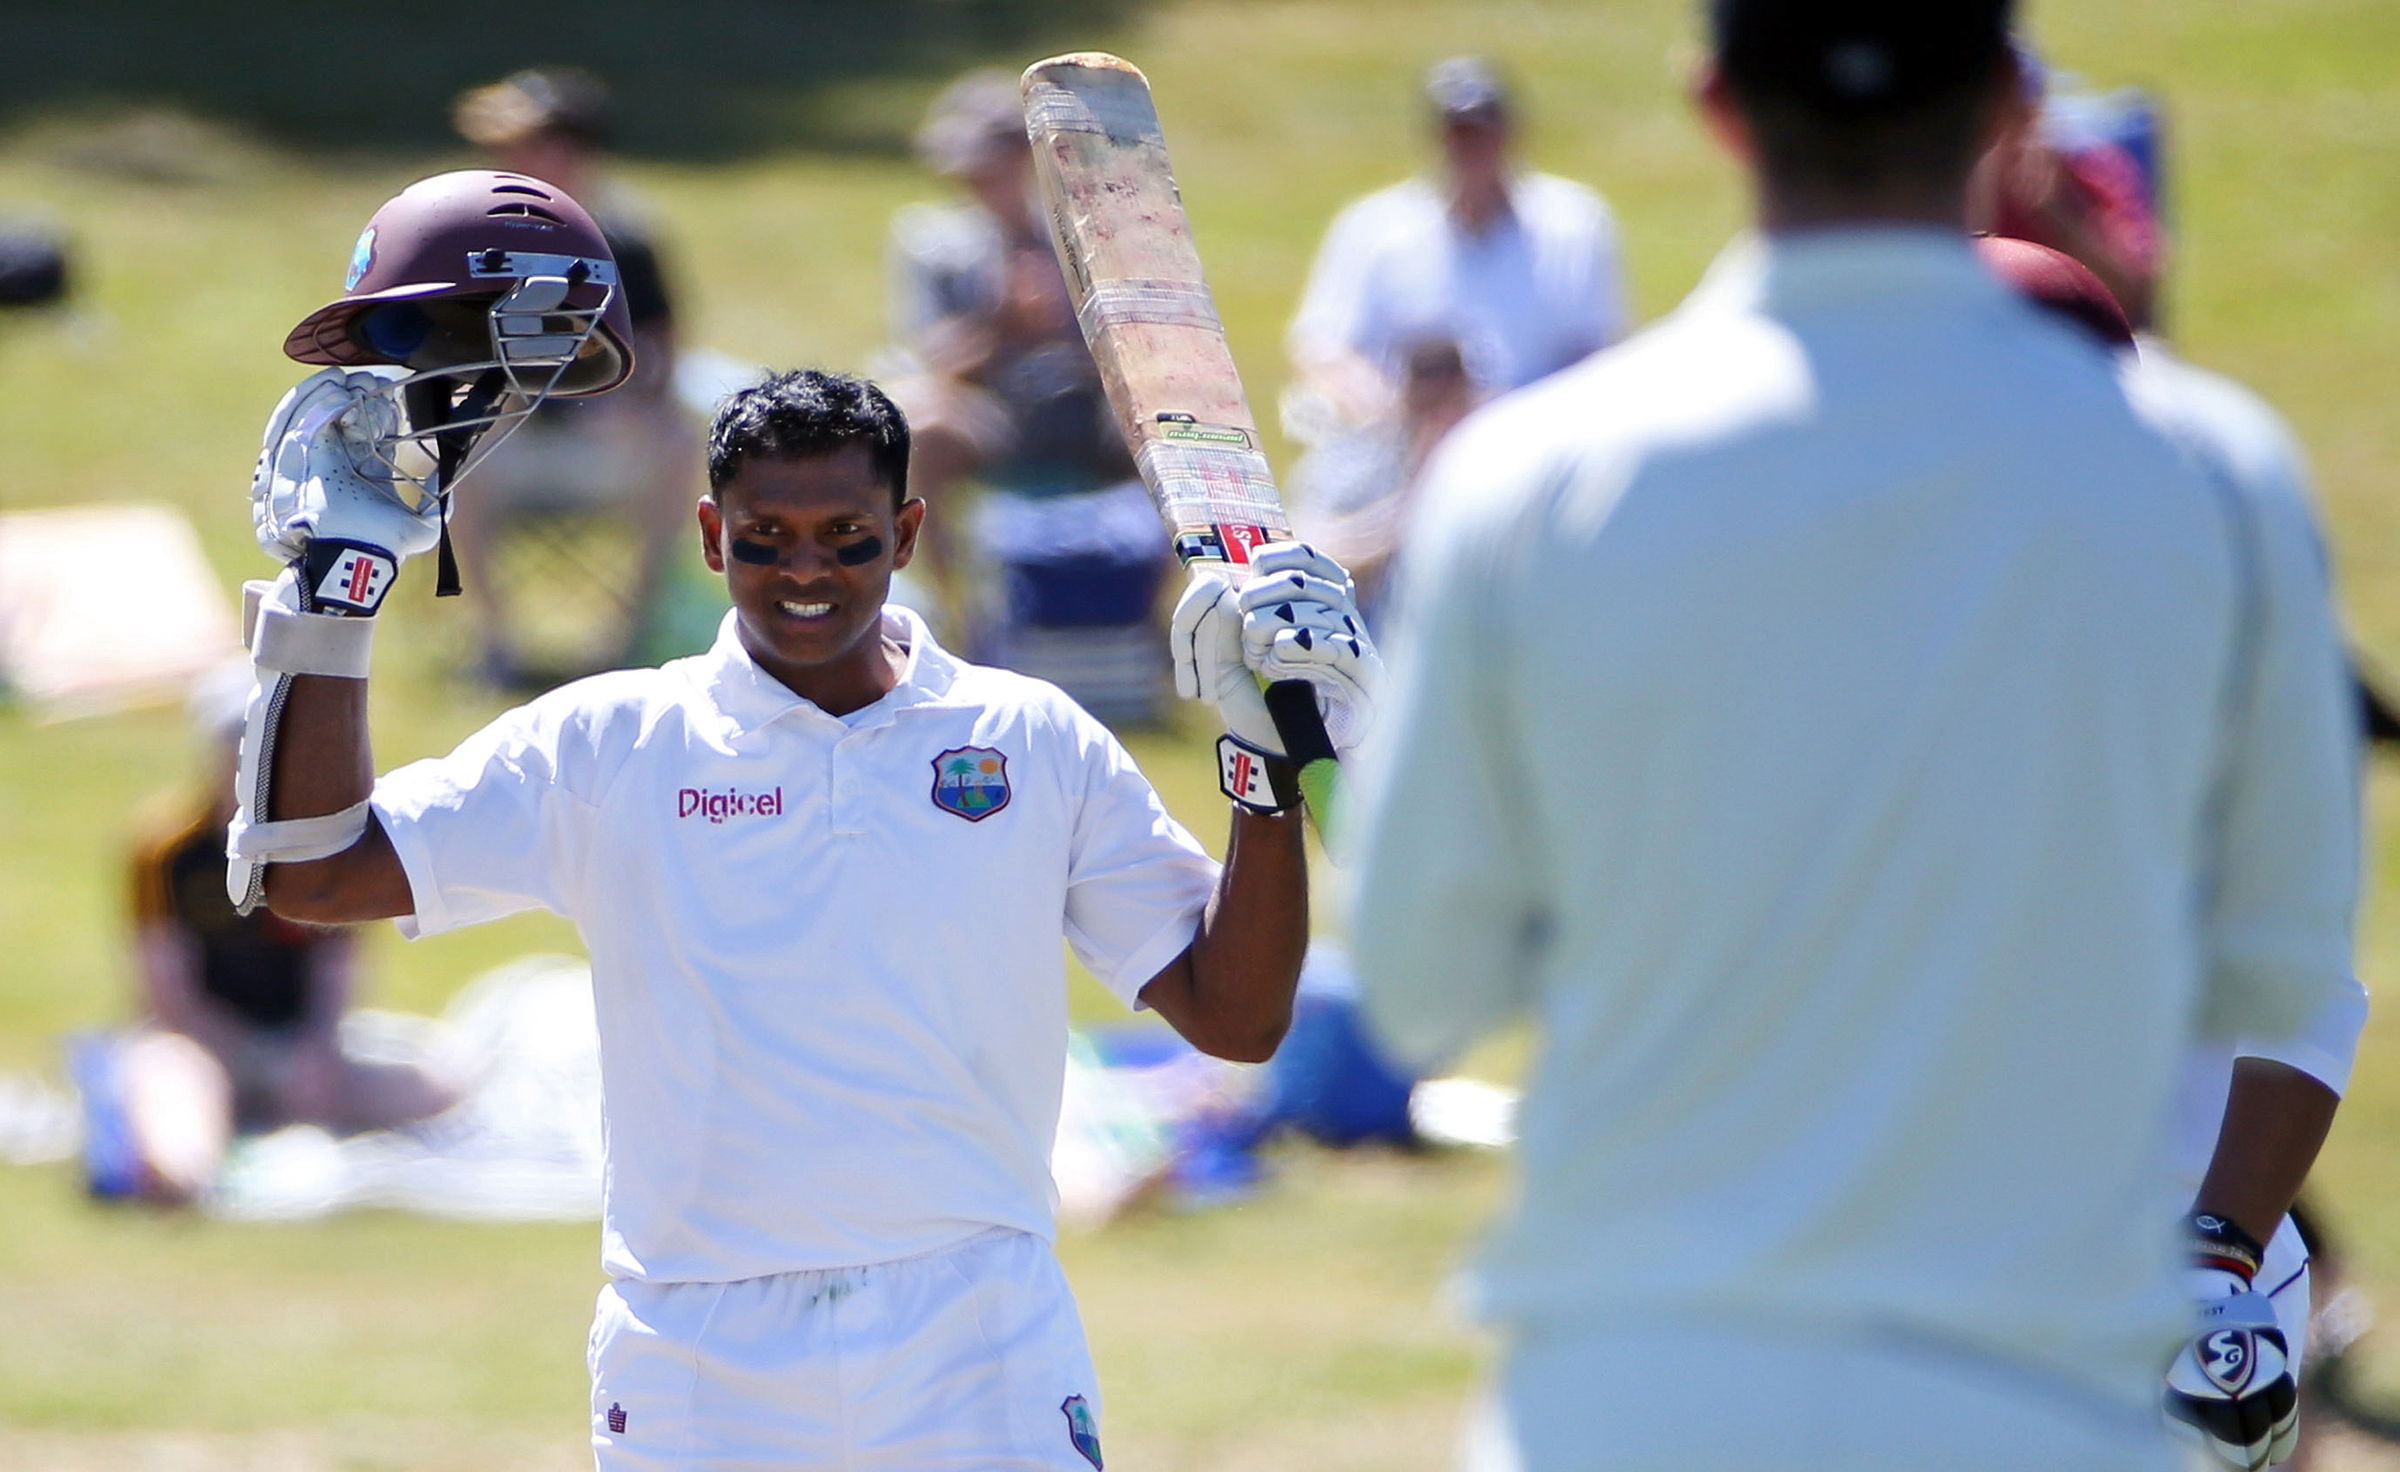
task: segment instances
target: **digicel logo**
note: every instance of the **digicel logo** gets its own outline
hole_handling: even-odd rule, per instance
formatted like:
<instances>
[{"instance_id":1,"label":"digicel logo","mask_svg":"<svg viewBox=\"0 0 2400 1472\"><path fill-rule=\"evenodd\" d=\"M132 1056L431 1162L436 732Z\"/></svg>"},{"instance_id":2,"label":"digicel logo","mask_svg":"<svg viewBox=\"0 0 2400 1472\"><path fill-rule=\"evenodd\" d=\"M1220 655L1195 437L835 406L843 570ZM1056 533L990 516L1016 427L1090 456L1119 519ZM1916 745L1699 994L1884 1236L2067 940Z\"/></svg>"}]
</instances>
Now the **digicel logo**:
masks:
<instances>
[{"instance_id":1,"label":"digicel logo","mask_svg":"<svg viewBox=\"0 0 2400 1472\"><path fill-rule=\"evenodd\" d=\"M716 791L693 788L680 789L677 794L678 818L703 817L713 824L720 824L730 817L780 817L784 811L782 790L779 786L767 791L747 792L732 788Z\"/></svg>"}]
</instances>

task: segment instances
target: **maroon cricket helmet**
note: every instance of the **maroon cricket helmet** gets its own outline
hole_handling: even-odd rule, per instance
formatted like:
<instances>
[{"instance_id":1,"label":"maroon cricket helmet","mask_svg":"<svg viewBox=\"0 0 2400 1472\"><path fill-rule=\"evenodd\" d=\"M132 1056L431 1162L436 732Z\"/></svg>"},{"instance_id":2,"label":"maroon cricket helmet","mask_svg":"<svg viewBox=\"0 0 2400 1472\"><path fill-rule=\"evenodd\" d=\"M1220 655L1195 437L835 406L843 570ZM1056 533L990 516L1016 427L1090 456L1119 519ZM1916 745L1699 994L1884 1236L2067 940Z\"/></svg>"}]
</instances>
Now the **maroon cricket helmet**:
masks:
<instances>
[{"instance_id":1,"label":"maroon cricket helmet","mask_svg":"<svg viewBox=\"0 0 2400 1472\"><path fill-rule=\"evenodd\" d=\"M1987 268L2031 303L2059 315L2113 351L2136 346L2135 331L2122 307L2097 275L2069 255L2040 244L2008 236L1986 235L1975 238L1975 249Z\"/></svg>"},{"instance_id":2,"label":"maroon cricket helmet","mask_svg":"<svg viewBox=\"0 0 2400 1472\"><path fill-rule=\"evenodd\" d=\"M341 297L305 317L286 338L286 354L300 362L352 366L391 364L422 372L486 366L510 356L503 346L502 300L527 281L548 280L549 287L519 296L505 328L520 340L529 332L556 333L545 342L572 341L568 359L546 391L561 397L597 394L622 384L634 366L630 318L611 249L591 216L561 189L527 175L490 170L461 170L417 181L378 209L356 244Z\"/></svg>"}]
</instances>

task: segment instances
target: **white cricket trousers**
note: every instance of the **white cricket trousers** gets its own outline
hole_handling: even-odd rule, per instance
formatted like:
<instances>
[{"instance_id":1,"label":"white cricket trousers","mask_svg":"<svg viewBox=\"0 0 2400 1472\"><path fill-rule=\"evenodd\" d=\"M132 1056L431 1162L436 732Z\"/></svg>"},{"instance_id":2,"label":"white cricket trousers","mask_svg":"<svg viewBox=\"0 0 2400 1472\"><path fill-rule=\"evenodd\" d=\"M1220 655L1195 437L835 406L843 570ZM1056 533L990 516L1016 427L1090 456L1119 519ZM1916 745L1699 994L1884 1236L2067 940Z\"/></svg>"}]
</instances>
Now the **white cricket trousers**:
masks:
<instances>
[{"instance_id":1,"label":"white cricket trousers","mask_svg":"<svg viewBox=\"0 0 2400 1472\"><path fill-rule=\"evenodd\" d=\"M1523 1335L1505 1353L1496 1391L1469 1428L1462 1466L1471 1472L2170 1472L2183 1465L2153 1406L2123 1406L2072 1383L1938 1344L1850 1343L1747 1326L1610 1323L1603 1328Z\"/></svg>"},{"instance_id":2,"label":"white cricket trousers","mask_svg":"<svg viewBox=\"0 0 2400 1472\"><path fill-rule=\"evenodd\" d=\"M1098 1472L1100 1397L1076 1308L1050 1244L1017 1231L993 1230L938 1253L881 1264L722 1283L614 1282L600 1293L590 1344L593 1443L600 1472Z\"/></svg>"}]
</instances>

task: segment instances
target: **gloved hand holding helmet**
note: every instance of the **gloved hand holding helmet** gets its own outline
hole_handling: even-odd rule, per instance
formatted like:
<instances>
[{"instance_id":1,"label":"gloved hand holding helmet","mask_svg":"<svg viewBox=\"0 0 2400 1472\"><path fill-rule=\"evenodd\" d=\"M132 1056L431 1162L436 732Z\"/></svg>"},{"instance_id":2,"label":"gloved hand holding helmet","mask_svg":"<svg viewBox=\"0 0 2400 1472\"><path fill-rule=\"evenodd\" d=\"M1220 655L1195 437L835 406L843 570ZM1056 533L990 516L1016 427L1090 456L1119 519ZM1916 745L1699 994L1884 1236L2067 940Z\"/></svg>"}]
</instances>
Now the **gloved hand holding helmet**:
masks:
<instances>
[{"instance_id":1,"label":"gloved hand holding helmet","mask_svg":"<svg viewBox=\"0 0 2400 1472\"><path fill-rule=\"evenodd\" d=\"M341 296L305 317L284 341L289 357L326 367L289 391L270 417L251 487L254 529L262 548L286 567L279 579L246 583L245 637L258 670L237 778L238 811L229 833L228 893L245 913L260 899L266 863L304 861L342 851L365 830L365 805L334 814L266 821L274 735L288 682L297 675L364 677L374 617L407 557L438 547L443 552L439 594L458 591L445 525L449 496L476 460L548 399L599 394L622 384L634 366L630 320L608 243L589 215L560 189L526 175L471 169L420 180L379 208L355 244Z\"/></svg>"}]
</instances>

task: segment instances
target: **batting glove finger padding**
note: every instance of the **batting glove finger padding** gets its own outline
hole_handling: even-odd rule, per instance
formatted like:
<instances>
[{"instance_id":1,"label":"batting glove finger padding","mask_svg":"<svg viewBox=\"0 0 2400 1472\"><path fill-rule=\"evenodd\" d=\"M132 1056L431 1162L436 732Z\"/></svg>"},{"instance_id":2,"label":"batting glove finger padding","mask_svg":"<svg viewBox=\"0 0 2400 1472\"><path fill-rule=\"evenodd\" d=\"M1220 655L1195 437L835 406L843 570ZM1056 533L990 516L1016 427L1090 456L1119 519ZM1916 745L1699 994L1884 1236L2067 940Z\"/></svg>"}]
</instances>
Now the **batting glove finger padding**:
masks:
<instances>
[{"instance_id":1,"label":"batting glove finger padding","mask_svg":"<svg viewBox=\"0 0 2400 1472\"><path fill-rule=\"evenodd\" d=\"M1252 558L1253 576L1238 596L1244 659L1265 681L1302 680L1313 686L1329 737L1338 751L1353 751L1368 734L1383 676L1383 665L1357 608L1353 583L1339 564L1303 543L1282 543L1263 548Z\"/></svg>"},{"instance_id":2,"label":"batting glove finger padding","mask_svg":"<svg viewBox=\"0 0 2400 1472\"><path fill-rule=\"evenodd\" d=\"M262 549L286 564L302 557L320 540L334 540L379 549L393 561L434 548L441 532L437 501L406 497L398 490L389 448L400 427L391 381L370 373L328 368L310 376L287 393L268 420L251 488L254 531Z\"/></svg>"},{"instance_id":3,"label":"batting glove finger padding","mask_svg":"<svg viewBox=\"0 0 2400 1472\"><path fill-rule=\"evenodd\" d=\"M1277 575L1295 572L1342 588L1345 599L1356 601L1349 573L1339 562L1305 542L1270 542L1254 550L1249 563L1252 583L1263 582Z\"/></svg>"},{"instance_id":4,"label":"batting glove finger padding","mask_svg":"<svg viewBox=\"0 0 2400 1472\"><path fill-rule=\"evenodd\" d=\"M1236 593L1219 570L1196 566L1170 620L1170 644L1177 690L1183 698L1207 701L1215 706L1228 732L1254 751L1279 757L1285 753L1255 674L1244 657L1242 622Z\"/></svg>"}]
</instances>

